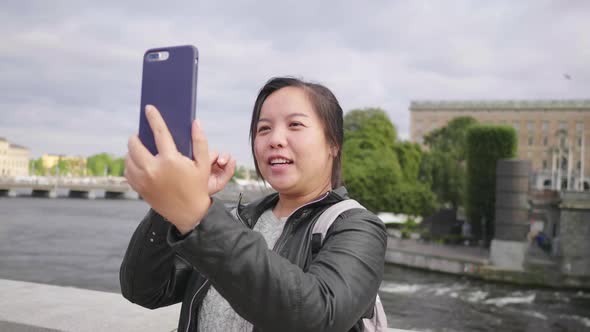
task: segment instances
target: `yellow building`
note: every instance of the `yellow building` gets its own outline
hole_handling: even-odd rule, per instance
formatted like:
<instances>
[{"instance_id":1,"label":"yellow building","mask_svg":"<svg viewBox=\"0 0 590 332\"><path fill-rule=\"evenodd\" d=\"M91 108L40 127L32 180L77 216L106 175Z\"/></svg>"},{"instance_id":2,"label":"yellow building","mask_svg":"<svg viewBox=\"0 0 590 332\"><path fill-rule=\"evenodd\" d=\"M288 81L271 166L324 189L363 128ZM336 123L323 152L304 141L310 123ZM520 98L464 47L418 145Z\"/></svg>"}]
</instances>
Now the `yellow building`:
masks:
<instances>
[{"instance_id":1,"label":"yellow building","mask_svg":"<svg viewBox=\"0 0 590 332\"><path fill-rule=\"evenodd\" d=\"M86 175L87 159L83 157L77 156L55 155L49 154L43 154L40 159L44 169L49 170L54 170L60 161L65 161L69 167L66 171L67 174L75 175L79 176ZM61 170L61 174L64 175L63 170Z\"/></svg>"},{"instance_id":2,"label":"yellow building","mask_svg":"<svg viewBox=\"0 0 590 332\"><path fill-rule=\"evenodd\" d=\"M40 159L41 159L41 162L44 169L53 169L58 163L61 157L60 155L55 155L43 154Z\"/></svg>"},{"instance_id":3,"label":"yellow building","mask_svg":"<svg viewBox=\"0 0 590 332\"><path fill-rule=\"evenodd\" d=\"M462 116L470 116L484 124L507 125L514 127L518 136L518 158L532 161L534 185L538 188L571 189L590 188L590 151L586 147L589 142L590 126L590 100L499 100L473 101L412 101L410 106L411 122L410 136L412 141L422 144L424 136L434 129L441 128L454 118Z\"/></svg>"},{"instance_id":4,"label":"yellow building","mask_svg":"<svg viewBox=\"0 0 590 332\"><path fill-rule=\"evenodd\" d=\"M30 151L26 148L9 142L4 138L0 138L0 176L29 176L29 159Z\"/></svg>"}]
</instances>

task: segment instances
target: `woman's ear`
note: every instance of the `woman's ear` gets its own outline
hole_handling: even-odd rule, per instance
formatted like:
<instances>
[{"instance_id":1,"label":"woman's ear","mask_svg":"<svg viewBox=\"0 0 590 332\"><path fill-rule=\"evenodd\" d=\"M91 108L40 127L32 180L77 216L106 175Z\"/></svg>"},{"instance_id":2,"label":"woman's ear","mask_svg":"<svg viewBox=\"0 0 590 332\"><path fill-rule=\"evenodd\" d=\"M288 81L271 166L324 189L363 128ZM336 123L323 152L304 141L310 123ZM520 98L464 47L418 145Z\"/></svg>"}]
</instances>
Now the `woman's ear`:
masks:
<instances>
[{"instance_id":1,"label":"woman's ear","mask_svg":"<svg viewBox=\"0 0 590 332\"><path fill-rule=\"evenodd\" d=\"M336 146L331 146L330 149L330 155L334 158L336 158L337 157L339 152L339 148Z\"/></svg>"}]
</instances>

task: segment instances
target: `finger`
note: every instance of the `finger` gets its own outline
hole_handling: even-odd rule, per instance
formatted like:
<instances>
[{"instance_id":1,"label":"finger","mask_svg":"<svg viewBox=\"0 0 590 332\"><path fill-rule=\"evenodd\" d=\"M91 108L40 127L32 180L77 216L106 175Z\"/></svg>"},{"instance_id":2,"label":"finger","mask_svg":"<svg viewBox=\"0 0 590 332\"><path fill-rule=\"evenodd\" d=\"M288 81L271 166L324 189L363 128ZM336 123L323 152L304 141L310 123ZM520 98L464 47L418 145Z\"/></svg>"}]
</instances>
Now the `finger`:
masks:
<instances>
[{"instance_id":1,"label":"finger","mask_svg":"<svg viewBox=\"0 0 590 332\"><path fill-rule=\"evenodd\" d=\"M137 166L133 160L130 155L127 155L125 161L125 169L124 174L127 181L134 191L139 192L138 180L140 176L141 171Z\"/></svg>"},{"instance_id":2,"label":"finger","mask_svg":"<svg viewBox=\"0 0 590 332\"><path fill-rule=\"evenodd\" d=\"M223 168L229 161L231 157L228 153L223 153L225 154L222 154L218 157L217 162L218 165Z\"/></svg>"},{"instance_id":3,"label":"finger","mask_svg":"<svg viewBox=\"0 0 590 332\"><path fill-rule=\"evenodd\" d=\"M207 159L205 159L209 157L208 147L208 143L199 120L194 120L192 126L193 153L193 157L196 163L199 164L204 162L205 164L210 165Z\"/></svg>"},{"instance_id":4,"label":"finger","mask_svg":"<svg viewBox=\"0 0 590 332\"><path fill-rule=\"evenodd\" d=\"M217 161L219 157L219 153L218 152L214 150L209 152L209 158L211 165L214 165Z\"/></svg>"},{"instance_id":5,"label":"finger","mask_svg":"<svg viewBox=\"0 0 590 332\"><path fill-rule=\"evenodd\" d=\"M227 164L223 170L223 171L220 177L220 182L226 184L233 176L235 172L236 162L236 160L230 157L227 161Z\"/></svg>"},{"instance_id":6,"label":"finger","mask_svg":"<svg viewBox=\"0 0 590 332\"><path fill-rule=\"evenodd\" d=\"M152 163L154 156L147 149L139 139L138 135L134 135L129 138L128 143L128 154L130 158L139 169L144 169L148 165Z\"/></svg>"},{"instance_id":7,"label":"finger","mask_svg":"<svg viewBox=\"0 0 590 332\"><path fill-rule=\"evenodd\" d=\"M175 144L172 136L166 124L159 111L155 107L151 105L146 105L146 116L154 135L154 138L158 152L158 153L163 154L174 153L178 151Z\"/></svg>"}]
</instances>

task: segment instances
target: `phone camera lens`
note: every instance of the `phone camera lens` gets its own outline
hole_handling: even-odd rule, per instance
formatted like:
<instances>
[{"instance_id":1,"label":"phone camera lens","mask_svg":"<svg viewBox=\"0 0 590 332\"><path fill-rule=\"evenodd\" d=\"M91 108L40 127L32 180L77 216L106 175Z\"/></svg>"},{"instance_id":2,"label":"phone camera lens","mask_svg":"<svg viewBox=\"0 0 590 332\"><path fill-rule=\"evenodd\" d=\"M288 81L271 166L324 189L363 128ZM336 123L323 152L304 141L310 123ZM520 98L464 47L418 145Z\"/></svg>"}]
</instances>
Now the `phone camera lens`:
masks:
<instances>
[{"instance_id":1,"label":"phone camera lens","mask_svg":"<svg viewBox=\"0 0 590 332\"><path fill-rule=\"evenodd\" d=\"M147 56L148 60L158 60L159 58L159 53L155 52L156 53L149 53Z\"/></svg>"}]
</instances>

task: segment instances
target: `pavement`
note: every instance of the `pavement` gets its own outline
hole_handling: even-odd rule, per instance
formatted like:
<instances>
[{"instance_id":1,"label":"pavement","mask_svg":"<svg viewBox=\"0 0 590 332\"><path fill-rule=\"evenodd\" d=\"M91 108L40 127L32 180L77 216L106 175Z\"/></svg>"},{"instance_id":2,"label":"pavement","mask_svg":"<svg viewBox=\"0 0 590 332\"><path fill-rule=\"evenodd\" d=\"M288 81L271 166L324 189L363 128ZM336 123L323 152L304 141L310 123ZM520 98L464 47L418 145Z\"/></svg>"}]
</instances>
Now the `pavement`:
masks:
<instances>
[{"instance_id":1,"label":"pavement","mask_svg":"<svg viewBox=\"0 0 590 332\"><path fill-rule=\"evenodd\" d=\"M83 332L109 331L144 332L171 332L176 331L180 308L180 304L154 310L145 309L129 302L119 294L92 290L35 283L0 279L0 331L21 332L64 332L68 331ZM413 332L397 329L388 329L388 332Z\"/></svg>"},{"instance_id":2,"label":"pavement","mask_svg":"<svg viewBox=\"0 0 590 332\"><path fill-rule=\"evenodd\" d=\"M120 294L69 287L0 279L0 331L31 332L51 332L74 331L80 332L111 331L127 331L131 332L150 331L175 331L177 326L180 304L156 310L149 310L131 303L125 299Z\"/></svg>"}]
</instances>

